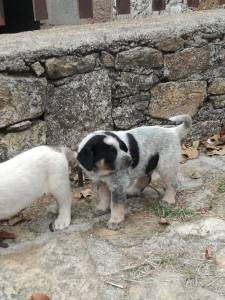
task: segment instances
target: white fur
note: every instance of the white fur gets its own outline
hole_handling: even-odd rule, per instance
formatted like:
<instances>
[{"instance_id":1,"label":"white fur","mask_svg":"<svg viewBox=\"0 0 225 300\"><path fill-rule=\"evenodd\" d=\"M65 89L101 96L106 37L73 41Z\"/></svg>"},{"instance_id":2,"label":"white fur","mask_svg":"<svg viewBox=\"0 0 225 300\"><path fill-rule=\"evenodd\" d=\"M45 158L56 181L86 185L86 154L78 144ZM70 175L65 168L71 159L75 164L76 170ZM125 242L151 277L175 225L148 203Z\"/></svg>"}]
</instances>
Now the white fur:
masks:
<instances>
[{"instance_id":1,"label":"white fur","mask_svg":"<svg viewBox=\"0 0 225 300\"><path fill-rule=\"evenodd\" d=\"M27 151L26 151L7 161L0 164L0 220L8 219L27 207L39 198L45 194L51 193L58 202L59 212L57 219L55 220L54 227L56 230L63 229L69 226L71 219L71 198L69 178L68 163L65 152L63 148L59 151L47 146L40 146Z\"/></svg>"}]
</instances>

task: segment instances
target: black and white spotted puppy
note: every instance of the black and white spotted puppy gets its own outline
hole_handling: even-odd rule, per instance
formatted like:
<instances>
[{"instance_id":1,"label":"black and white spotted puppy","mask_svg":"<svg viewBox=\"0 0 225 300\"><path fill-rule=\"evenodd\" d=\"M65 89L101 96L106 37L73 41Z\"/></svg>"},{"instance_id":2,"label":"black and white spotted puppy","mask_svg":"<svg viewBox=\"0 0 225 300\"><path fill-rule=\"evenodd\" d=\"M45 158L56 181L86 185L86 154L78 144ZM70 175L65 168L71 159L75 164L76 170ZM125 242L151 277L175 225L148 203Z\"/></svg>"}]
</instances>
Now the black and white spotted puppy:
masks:
<instances>
[{"instance_id":1,"label":"black and white spotted puppy","mask_svg":"<svg viewBox=\"0 0 225 300\"><path fill-rule=\"evenodd\" d=\"M22 210L26 208L35 201L42 196L49 193L53 195L57 201L58 205L58 216L53 225L55 230L60 230L68 227L71 221L71 196L69 178L69 174L68 161L73 161L73 152L64 147L59 147L39 146L24 152L7 161L0 164L0 220L5 220L13 216Z\"/></svg>"},{"instance_id":2,"label":"black and white spotted puppy","mask_svg":"<svg viewBox=\"0 0 225 300\"><path fill-rule=\"evenodd\" d=\"M179 167L180 151L180 141L185 138L191 127L192 121L190 115L180 115L168 119L175 122L183 123L175 127L170 128L159 126L144 126L125 131L110 132L106 131L96 131L86 136L81 142L78 147L77 159L78 163L85 172L97 185L99 202L96 213L99 215L108 212L111 208L111 217L108 223L108 227L112 229L119 229L124 219L124 202L126 198L126 194L131 195L139 195L149 183L151 179L151 174L156 169L165 185L165 194L162 200L166 204L170 205L175 203L175 199L177 183L177 176Z\"/></svg>"}]
</instances>

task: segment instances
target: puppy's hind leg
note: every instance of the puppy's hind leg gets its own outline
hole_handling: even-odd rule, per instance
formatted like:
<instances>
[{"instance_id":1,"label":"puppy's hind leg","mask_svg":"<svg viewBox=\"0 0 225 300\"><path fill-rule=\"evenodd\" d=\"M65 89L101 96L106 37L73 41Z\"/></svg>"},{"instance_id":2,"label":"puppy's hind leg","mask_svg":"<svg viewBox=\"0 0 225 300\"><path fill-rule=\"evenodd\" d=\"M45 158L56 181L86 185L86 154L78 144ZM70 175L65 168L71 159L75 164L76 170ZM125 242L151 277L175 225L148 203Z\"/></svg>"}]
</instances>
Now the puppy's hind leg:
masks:
<instances>
[{"instance_id":1,"label":"puppy's hind leg","mask_svg":"<svg viewBox=\"0 0 225 300\"><path fill-rule=\"evenodd\" d=\"M111 197L111 193L106 183L102 182L99 182L97 185L97 194L99 201L99 202L96 208L95 215L96 216L100 216L108 213L109 211L110 213L110 205Z\"/></svg>"},{"instance_id":2,"label":"puppy's hind leg","mask_svg":"<svg viewBox=\"0 0 225 300\"><path fill-rule=\"evenodd\" d=\"M177 188L175 183L167 182L166 184L166 188L165 193L162 199L162 205L165 206L175 206L176 204L176 198L175 200L176 192L176 188Z\"/></svg>"},{"instance_id":3,"label":"puppy's hind leg","mask_svg":"<svg viewBox=\"0 0 225 300\"><path fill-rule=\"evenodd\" d=\"M159 172L161 178L165 186L165 193L161 201L162 201L162 205L170 206L174 206L176 203L176 198L175 200L177 185L177 172L176 168L172 169L171 167L170 171L162 170L164 171Z\"/></svg>"},{"instance_id":4,"label":"puppy's hind leg","mask_svg":"<svg viewBox=\"0 0 225 300\"><path fill-rule=\"evenodd\" d=\"M151 176L146 176L140 177L136 179L135 180L131 185L129 185L126 191L127 195L130 196L137 196L141 194L141 193L150 182L151 180Z\"/></svg>"}]
</instances>

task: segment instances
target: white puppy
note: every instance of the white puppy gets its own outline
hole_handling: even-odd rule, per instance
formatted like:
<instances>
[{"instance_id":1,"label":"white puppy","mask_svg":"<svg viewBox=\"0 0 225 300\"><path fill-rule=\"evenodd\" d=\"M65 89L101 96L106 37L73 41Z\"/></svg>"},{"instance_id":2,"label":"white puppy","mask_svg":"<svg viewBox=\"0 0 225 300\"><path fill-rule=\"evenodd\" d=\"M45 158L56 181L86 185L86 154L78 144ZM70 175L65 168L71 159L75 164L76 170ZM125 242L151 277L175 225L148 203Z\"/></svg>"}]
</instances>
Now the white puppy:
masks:
<instances>
[{"instance_id":1,"label":"white puppy","mask_svg":"<svg viewBox=\"0 0 225 300\"><path fill-rule=\"evenodd\" d=\"M62 147L39 146L24 152L9 160L0 164L0 220L8 219L27 207L43 195L49 193L53 195L57 201L59 210L58 212L58 216L54 223L54 229L59 230L68 227L71 221L71 197L69 177L68 160L72 159L73 153L69 149Z\"/></svg>"}]
</instances>

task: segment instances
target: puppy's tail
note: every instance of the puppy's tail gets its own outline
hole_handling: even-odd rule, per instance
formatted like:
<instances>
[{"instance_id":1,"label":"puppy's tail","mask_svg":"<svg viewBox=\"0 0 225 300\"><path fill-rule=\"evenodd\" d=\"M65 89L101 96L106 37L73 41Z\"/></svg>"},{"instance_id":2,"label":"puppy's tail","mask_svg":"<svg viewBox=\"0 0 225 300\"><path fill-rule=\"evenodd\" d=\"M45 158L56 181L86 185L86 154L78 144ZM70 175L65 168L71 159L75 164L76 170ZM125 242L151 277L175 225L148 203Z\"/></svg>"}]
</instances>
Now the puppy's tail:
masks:
<instances>
[{"instance_id":1,"label":"puppy's tail","mask_svg":"<svg viewBox=\"0 0 225 300\"><path fill-rule=\"evenodd\" d=\"M176 131L181 141L186 137L190 130L192 126L192 120L191 116L190 116L186 114L182 114L184 115L179 115L169 118L169 120L174 122L179 123L181 122L183 124L181 124L176 127L175 126L175 131Z\"/></svg>"}]
</instances>

